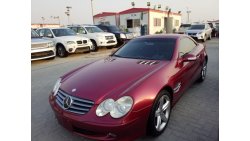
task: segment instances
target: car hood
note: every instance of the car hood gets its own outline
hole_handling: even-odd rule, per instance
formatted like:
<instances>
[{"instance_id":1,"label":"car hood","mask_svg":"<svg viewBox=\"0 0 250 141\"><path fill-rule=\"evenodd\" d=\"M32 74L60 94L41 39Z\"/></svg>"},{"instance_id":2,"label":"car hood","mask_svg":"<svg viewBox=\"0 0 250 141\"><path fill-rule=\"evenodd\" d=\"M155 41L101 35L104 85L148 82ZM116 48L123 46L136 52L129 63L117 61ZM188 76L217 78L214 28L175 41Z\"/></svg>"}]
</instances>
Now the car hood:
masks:
<instances>
[{"instance_id":1,"label":"car hood","mask_svg":"<svg viewBox=\"0 0 250 141\"><path fill-rule=\"evenodd\" d=\"M187 33L196 33L203 32L203 30L186 30Z\"/></svg>"},{"instance_id":2,"label":"car hood","mask_svg":"<svg viewBox=\"0 0 250 141\"><path fill-rule=\"evenodd\" d=\"M114 36L114 34L113 33L105 32L101 32L97 33L88 33L93 35L96 36L104 36L102 37L107 36Z\"/></svg>"},{"instance_id":3,"label":"car hood","mask_svg":"<svg viewBox=\"0 0 250 141\"><path fill-rule=\"evenodd\" d=\"M168 62L164 61L151 61L156 63L152 65L144 64L140 64L141 60L135 59L131 59L112 57L108 57L108 58L97 61L82 68L65 77L63 77L62 82L60 89L73 96L94 101L97 105L102 99L109 98L114 98L122 94L120 93L126 90L131 89L132 85L137 82L141 82L156 71L163 67ZM73 89L76 89L76 91L72 92Z\"/></svg>"},{"instance_id":4,"label":"car hood","mask_svg":"<svg viewBox=\"0 0 250 141\"><path fill-rule=\"evenodd\" d=\"M32 44L36 44L49 43L53 41L51 41L46 39L40 38L31 38L31 42Z\"/></svg>"},{"instance_id":5,"label":"car hood","mask_svg":"<svg viewBox=\"0 0 250 141\"><path fill-rule=\"evenodd\" d=\"M87 40L88 38L81 36L76 36L78 35L74 36L66 36L56 37L59 39L65 41L72 41L83 40Z\"/></svg>"}]
</instances>

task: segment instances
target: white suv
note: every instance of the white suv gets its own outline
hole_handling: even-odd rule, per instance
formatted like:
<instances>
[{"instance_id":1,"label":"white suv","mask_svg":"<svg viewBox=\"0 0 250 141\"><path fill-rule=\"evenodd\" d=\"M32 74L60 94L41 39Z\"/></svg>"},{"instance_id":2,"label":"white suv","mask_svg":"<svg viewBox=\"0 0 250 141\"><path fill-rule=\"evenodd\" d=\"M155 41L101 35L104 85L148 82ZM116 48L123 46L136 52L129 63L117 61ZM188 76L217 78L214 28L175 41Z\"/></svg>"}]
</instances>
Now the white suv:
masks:
<instances>
[{"instance_id":1,"label":"white suv","mask_svg":"<svg viewBox=\"0 0 250 141\"><path fill-rule=\"evenodd\" d=\"M212 33L212 29L211 28L207 23L202 23L204 24L192 24L188 30L186 30L185 34L186 34L196 39L201 40L204 42L208 39L211 40Z\"/></svg>"},{"instance_id":2,"label":"white suv","mask_svg":"<svg viewBox=\"0 0 250 141\"><path fill-rule=\"evenodd\" d=\"M92 51L92 46L93 48L91 41L87 38L79 36L77 36L75 32L72 30L68 28L41 28L43 29L38 29L37 32L40 36L50 40L54 41L54 42L56 46L56 52L59 57L64 57L68 56L69 53L75 53L90 52L91 49Z\"/></svg>"},{"instance_id":3,"label":"white suv","mask_svg":"<svg viewBox=\"0 0 250 141\"><path fill-rule=\"evenodd\" d=\"M42 39L35 31L31 29L31 61L45 59L54 59L55 57L55 46L53 42L49 40Z\"/></svg>"},{"instance_id":4,"label":"white suv","mask_svg":"<svg viewBox=\"0 0 250 141\"><path fill-rule=\"evenodd\" d=\"M109 49L110 49L117 45L117 40L114 34L105 32L96 26L90 25L72 25L67 27L73 30L78 34L82 36L86 37L90 39L93 45L93 51L97 51L99 47L105 47Z\"/></svg>"}]
</instances>

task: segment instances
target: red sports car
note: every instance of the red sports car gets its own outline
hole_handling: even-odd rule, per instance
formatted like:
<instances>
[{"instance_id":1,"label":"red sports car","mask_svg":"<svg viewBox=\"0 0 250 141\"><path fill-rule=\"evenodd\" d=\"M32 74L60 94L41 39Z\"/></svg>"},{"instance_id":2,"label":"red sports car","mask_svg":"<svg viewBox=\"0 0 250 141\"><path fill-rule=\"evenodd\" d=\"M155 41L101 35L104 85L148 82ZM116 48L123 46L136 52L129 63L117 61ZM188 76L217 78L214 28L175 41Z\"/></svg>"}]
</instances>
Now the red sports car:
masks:
<instances>
[{"instance_id":1,"label":"red sports car","mask_svg":"<svg viewBox=\"0 0 250 141\"><path fill-rule=\"evenodd\" d=\"M49 99L52 108L60 124L72 132L85 137L97 140L133 140L145 134L156 136L160 135L166 128L170 117L171 109L181 96L184 91L196 80L202 82L206 76L208 57L204 45L198 43L188 36L175 34L169 35L152 35L139 37L130 41L107 58L91 63L76 69L60 77L56 83Z\"/></svg>"}]
</instances>

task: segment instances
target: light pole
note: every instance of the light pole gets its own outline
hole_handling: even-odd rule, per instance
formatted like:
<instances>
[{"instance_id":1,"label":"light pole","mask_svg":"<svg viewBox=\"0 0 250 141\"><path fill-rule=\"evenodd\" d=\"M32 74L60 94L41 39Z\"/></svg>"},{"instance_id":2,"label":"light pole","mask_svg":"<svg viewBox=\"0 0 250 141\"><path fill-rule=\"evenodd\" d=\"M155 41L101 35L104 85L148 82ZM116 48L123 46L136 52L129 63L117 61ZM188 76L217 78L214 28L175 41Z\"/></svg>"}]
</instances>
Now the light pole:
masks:
<instances>
[{"instance_id":1,"label":"light pole","mask_svg":"<svg viewBox=\"0 0 250 141\"><path fill-rule=\"evenodd\" d=\"M92 16L93 23L94 25L94 21L93 8L93 0L91 0L91 4Z\"/></svg>"},{"instance_id":2,"label":"light pole","mask_svg":"<svg viewBox=\"0 0 250 141\"><path fill-rule=\"evenodd\" d=\"M192 11L188 9L188 6L187 8L187 12L186 10L187 14L187 23L191 22L190 21L189 16L191 12Z\"/></svg>"},{"instance_id":3,"label":"light pole","mask_svg":"<svg viewBox=\"0 0 250 141\"><path fill-rule=\"evenodd\" d=\"M41 17L41 18L43 22L42 26L44 26L44 22L45 18L43 17Z\"/></svg>"},{"instance_id":4,"label":"light pole","mask_svg":"<svg viewBox=\"0 0 250 141\"><path fill-rule=\"evenodd\" d=\"M70 19L69 16L70 18L70 9L73 8L69 6L65 7L67 8L67 11L65 13L68 17L68 26L70 22L69 23Z\"/></svg>"}]
</instances>

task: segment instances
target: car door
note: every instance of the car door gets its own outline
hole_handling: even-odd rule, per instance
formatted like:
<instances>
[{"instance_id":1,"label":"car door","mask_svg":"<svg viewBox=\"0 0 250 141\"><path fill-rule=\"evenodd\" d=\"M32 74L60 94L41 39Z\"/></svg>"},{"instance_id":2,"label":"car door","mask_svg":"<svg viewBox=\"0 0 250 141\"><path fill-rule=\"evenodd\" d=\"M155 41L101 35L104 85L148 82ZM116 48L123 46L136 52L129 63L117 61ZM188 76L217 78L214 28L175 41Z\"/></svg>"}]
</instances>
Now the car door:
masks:
<instances>
[{"instance_id":1,"label":"car door","mask_svg":"<svg viewBox=\"0 0 250 141\"><path fill-rule=\"evenodd\" d=\"M175 78L174 85L173 89L176 96L175 95L175 100L177 100L181 95L184 90L192 84L194 80L193 75L197 75L195 71L197 68L199 61L199 60L192 61L188 61L182 62L182 61L186 55L191 54L197 55L199 58L199 56L196 51L197 44L191 39L188 37L184 37L179 40L178 53L179 54L177 63L176 67L177 73L175 74Z\"/></svg>"}]
</instances>

